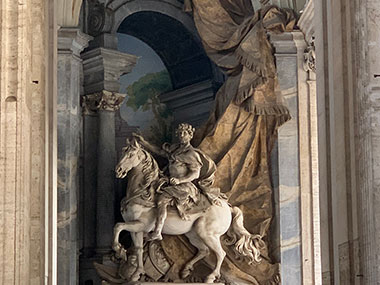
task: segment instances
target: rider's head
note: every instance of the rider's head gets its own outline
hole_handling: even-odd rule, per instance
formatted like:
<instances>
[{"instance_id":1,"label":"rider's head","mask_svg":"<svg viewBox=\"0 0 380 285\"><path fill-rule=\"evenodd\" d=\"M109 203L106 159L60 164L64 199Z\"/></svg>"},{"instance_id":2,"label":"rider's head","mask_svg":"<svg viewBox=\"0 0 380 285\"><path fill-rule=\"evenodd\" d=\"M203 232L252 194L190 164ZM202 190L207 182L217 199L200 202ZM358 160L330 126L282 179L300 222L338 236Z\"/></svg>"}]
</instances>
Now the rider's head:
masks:
<instances>
[{"instance_id":1,"label":"rider's head","mask_svg":"<svg viewBox=\"0 0 380 285\"><path fill-rule=\"evenodd\" d=\"M193 137L193 135L195 130L190 124L186 123L183 123L179 124L176 131L176 135L177 135L181 143L189 143Z\"/></svg>"}]
</instances>

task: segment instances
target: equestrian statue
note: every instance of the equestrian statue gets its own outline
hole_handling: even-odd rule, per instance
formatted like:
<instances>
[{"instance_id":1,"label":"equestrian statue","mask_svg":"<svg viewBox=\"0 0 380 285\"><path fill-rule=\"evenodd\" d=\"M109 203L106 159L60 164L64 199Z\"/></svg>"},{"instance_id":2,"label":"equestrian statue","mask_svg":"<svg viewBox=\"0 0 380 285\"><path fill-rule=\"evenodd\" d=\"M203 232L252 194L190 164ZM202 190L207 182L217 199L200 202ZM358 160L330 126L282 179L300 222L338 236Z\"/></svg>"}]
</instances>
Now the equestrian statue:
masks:
<instances>
[{"instance_id":1,"label":"equestrian statue","mask_svg":"<svg viewBox=\"0 0 380 285\"><path fill-rule=\"evenodd\" d=\"M195 130L191 125L184 123L179 125L176 131L179 140L177 144L164 143L162 147L155 146L146 141L141 135L133 134L132 140L128 140L120 160L116 167L116 177L121 179L127 177L128 183L125 197L121 202L121 212L124 222L117 223L114 228L114 238L112 247L117 257L127 260L127 253L119 241L119 236L122 231L128 231L131 235L136 256L136 268L128 281L138 281L144 273L143 249L144 241L151 240L162 240L162 234L169 235L185 235L191 244L198 249L197 254L186 264L181 273L183 279L189 276L197 262L209 255L210 251L214 253L216 257L215 269L205 278L204 283L212 283L220 278L221 266L226 254L222 247L221 240L222 235L227 234L226 244L233 246L236 253L245 258L251 263L257 263L261 262L260 251L263 241L260 235L253 235L244 228L242 211L238 208L230 206L225 195L217 188L213 186L216 165L207 155L200 150L192 146L190 142ZM168 162L166 172L160 169L152 154L164 157Z\"/></svg>"}]
</instances>

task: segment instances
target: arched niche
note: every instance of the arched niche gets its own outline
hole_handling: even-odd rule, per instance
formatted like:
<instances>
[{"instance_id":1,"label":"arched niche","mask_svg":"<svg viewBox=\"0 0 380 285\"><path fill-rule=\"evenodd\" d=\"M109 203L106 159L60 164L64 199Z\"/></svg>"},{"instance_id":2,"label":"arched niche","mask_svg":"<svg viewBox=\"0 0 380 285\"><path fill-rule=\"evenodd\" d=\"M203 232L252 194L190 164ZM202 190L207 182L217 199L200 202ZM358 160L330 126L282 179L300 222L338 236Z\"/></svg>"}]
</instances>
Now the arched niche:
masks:
<instances>
[{"instance_id":1,"label":"arched niche","mask_svg":"<svg viewBox=\"0 0 380 285\"><path fill-rule=\"evenodd\" d=\"M192 31L177 18L170 16L166 13L154 11L138 11L124 17L116 32L127 34L135 37L141 40L147 44L159 55L169 72L174 89L177 89L207 80L212 79L213 75L211 64L201 45ZM129 4L122 7L130 8ZM150 1L144 1L143 3Z\"/></svg>"},{"instance_id":2,"label":"arched niche","mask_svg":"<svg viewBox=\"0 0 380 285\"><path fill-rule=\"evenodd\" d=\"M130 1L124 0L114 0L107 5L107 7L114 12L114 19L112 28L111 32L116 33L124 19L130 16L135 13L140 12L146 11L157 12L165 15L177 20L179 22L191 33L192 33L196 41L200 42L194 23L190 14L184 13L182 9L183 3L179 1L175 0L167 0L163 1L157 0L145 0L141 1L135 0Z\"/></svg>"}]
</instances>

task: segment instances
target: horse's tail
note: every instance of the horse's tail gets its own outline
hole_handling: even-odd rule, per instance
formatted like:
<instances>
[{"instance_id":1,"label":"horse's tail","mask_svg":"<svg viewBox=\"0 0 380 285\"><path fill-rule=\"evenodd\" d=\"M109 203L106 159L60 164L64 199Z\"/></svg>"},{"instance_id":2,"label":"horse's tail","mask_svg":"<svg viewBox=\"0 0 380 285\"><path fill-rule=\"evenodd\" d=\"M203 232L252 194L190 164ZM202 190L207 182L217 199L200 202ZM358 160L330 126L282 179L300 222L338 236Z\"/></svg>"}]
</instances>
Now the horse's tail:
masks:
<instances>
[{"instance_id":1,"label":"horse's tail","mask_svg":"<svg viewBox=\"0 0 380 285\"><path fill-rule=\"evenodd\" d=\"M228 238L225 241L227 245L233 245L235 253L239 256L245 257L249 259L249 263L258 263L261 261L260 252L260 248L266 247L263 241L261 235L253 235L245 229L243 222L243 214L241 210L237 207L231 207L232 219L233 217L232 223L227 233Z\"/></svg>"}]
</instances>

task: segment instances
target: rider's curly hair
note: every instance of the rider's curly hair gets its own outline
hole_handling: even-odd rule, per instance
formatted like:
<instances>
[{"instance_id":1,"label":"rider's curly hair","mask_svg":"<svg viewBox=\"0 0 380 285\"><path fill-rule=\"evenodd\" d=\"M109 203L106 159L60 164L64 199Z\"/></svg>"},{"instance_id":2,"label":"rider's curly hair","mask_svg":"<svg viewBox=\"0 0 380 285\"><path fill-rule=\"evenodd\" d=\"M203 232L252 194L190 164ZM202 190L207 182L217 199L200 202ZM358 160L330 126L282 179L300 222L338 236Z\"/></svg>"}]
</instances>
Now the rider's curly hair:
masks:
<instances>
[{"instance_id":1,"label":"rider's curly hair","mask_svg":"<svg viewBox=\"0 0 380 285\"><path fill-rule=\"evenodd\" d=\"M188 132L192 137L195 131L195 127L194 129L190 124L186 123L182 123L180 124L179 124L176 130L176 134L178 134L178 132L182 130Z\"/></svg>"}]
</instances>

